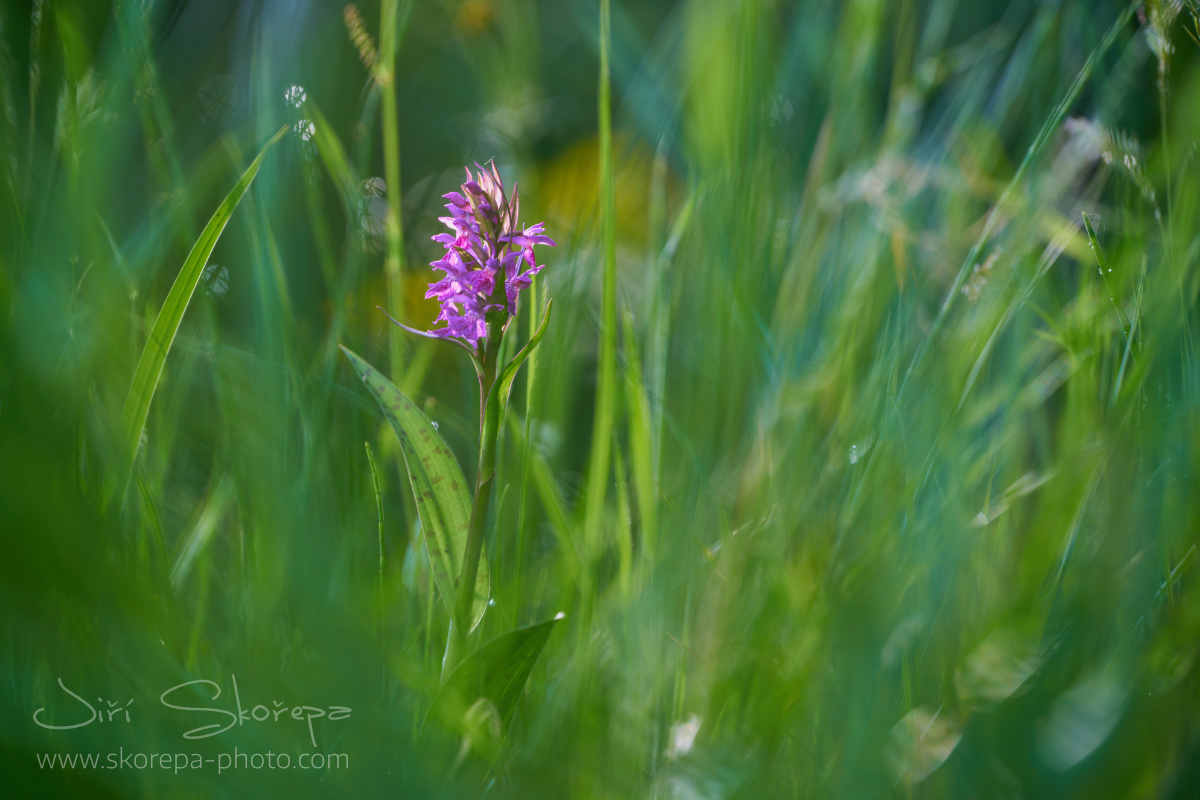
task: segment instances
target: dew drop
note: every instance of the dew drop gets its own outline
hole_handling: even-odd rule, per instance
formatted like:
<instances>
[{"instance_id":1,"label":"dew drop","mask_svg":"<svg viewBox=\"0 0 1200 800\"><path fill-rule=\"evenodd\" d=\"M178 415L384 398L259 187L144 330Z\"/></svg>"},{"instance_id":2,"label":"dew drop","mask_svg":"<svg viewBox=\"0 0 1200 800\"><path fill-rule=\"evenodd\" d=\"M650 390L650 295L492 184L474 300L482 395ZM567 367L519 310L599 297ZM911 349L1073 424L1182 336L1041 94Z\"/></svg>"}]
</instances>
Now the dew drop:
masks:
<instances>
[{"instance_id":1,"label":"dew drop","mask_svg":"<svg viewBox=\"0 0 1200 800\"><path fill-rule=\"evenodd\" d=\"M300 108L307 98L306 93L303 87L298 85L292 85L285 93L285 101L294 108Z\"/></svg>"},{"instance_id":2,"label":"dew drop","mask_svg":"<svg viewBox=\"0 0 1200 800\"><path fill-rule=\"evenodd\" d=\"M315 128L314 124L307 120L302 119L294 125L294 129L300 136L303 141L310 141L315 134Z\"/></svg>"}]
</instances>

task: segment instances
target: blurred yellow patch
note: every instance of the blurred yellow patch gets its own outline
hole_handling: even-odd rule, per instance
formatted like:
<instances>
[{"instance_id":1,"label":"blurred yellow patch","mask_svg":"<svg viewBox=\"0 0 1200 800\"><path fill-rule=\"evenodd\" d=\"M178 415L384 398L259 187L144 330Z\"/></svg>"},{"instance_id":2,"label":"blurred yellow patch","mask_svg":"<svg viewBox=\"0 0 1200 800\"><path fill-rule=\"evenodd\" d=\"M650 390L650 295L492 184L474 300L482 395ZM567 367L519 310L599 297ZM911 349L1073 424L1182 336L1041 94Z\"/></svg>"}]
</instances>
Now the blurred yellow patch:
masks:
<instances>
[{"instance_id":1,"label":"blurred yellow patch","mask_svg":"<svg viewBox=\"0 0 1200 800\"><path fill-rule=\"evenodd\" d=\"M373 270L369 278L361 281L356 291L346 296L344 310L348 318L355 324L366 324L370 331L386 330L385 325L390 326L385 317L375 308L380 305L396 318L412 327L423 330L433 327L433 322L439 311L438 302L424 297L429 284L437 278L428 265L405 263L403 275L403 309L394 309L389 306L385 277L382 269Z\"/></svg>"},{"instance_id":2,"label":"blurred yellow patch","mask_svg":"<svg viewBox=\"0 0 1200 800\"><path fill-rule=\"evenodd\" d=\"M565 235L569 232L584 233L598 225L599 157L598 140L594 136L576 143L543 167L538 184L543 187L548 229ZM651 173L653 169L653 154L649 148L628 136L617 134L614 138L614 169L618 240L622 246L644 246L646 241Z\"/></svg>"},{"instance_id":3,"label":"blurred yellow patch","mask_svg":"<svg viewBox=\"0 0 1200 800\"><path fill-rule=\"evenodd\" d=\"M478 34L488 29L495 23L496 11L493 0L466 0L460 3L454 17L455 26L461 31L468 34Z\"/></svg>"}]
</instances>

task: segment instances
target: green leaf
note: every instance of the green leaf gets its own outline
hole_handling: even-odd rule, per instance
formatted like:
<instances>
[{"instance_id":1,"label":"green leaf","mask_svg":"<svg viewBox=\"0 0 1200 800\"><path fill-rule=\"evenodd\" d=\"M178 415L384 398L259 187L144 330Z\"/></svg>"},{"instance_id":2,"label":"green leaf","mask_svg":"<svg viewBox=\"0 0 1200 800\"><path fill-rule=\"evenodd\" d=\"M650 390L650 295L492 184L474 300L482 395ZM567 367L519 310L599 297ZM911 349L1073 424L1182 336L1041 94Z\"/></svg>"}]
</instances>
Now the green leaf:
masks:
<instances>
[{"instance_id":1,"label":"green leaf","mask_svg":"<svg viewBox=\"0 0 1200 800\"><path fill-rule=\"evenodd\" d=\"M201 552L206 548L223 517L234 499L234 485L229 476L225 475L220 479L199 512L193 528L182 541L170 573L170 579L173 587L178 590L186 579Z\"/></svg>"},{"instance_id":2,"label":"green leaf","mask_svg":"<svg viewBox=\"0 0 1200 800\"><path fill-rule=\"evenodd\" d=\"M498 431L508 404L513 382L520 367L540 343L547 329L552 310L553 300L548 301L540 326L526 344L503 369L497 377L488 396L485 410L483 428L483 441L494 441L494 434L490 439L488 434Z\"/></svg>"},{"instance_id":3,"label":"green leaf","mask_svg":"<svg viewBox=\"0 0 1200 800\"><path fill-rule=\"evenodd\" d=\"M353 166L334 130L314 102L307 100L304 105L304 113L308 116L313 127L313 142L329 173L341 191L344 212L352 219L360 198L359 179Z\"/></svg>"},{"instance_id":4,"label":"green leaf","mask_svg":"<svg viewBox=\"0 0 1200 800\"><path fill-rule=\"evenodd\" d=\"M456 584L461 571L468 533L472 501L462 472L450 449L429 420L410 399L367 362L345 347L341 347L357 373L374 396L397 434L424 532L435 582L451 619L455 619ZM470 630L474 629L484 614L490 587L486 554L481 560L475 583Z\"/></svg>"},{"instance_id":5,"label":"green leaf","mask_svg":"<svg viewBox=\"0 0 1200 800\"><path fill-rule=\"evenodd\" d=\"M653 559L657 545L657 493L654 480L653 455L650 408L642 379L641 364L638 352L631 314L626 313L624 323L626 358L625 391L628 419L632 475L636 491L639 521L641 527L643 554Z\"/></svg>"},{"instance_id":6,"label":"green leaf","mask_svg":"<svg viewBox=\"0 0 1200 800\"><path fill-rule=\"evenodd\" d=\"M611 38L611 19L610 0L599 0L599 41L600 78L598 97L599 191L600 229L603 246L601 312L599 324L599 352L591 449L586 471L583 505L583 537L586 559L593 558L598 549L611 463L617 399L617 324L616 210L611 115L611 93L609 65Z\"/></svg>"},{"instance_id":7,"label":"green leaf","mask_svg":"<svg viewBox=\"0 0 1200 800\"><path fill-rule=\"evenodd\" d=\"M549 299L540 325L526 344L505 367L497 378L492 391L489 395L489 402L494 395L500 404L499 409L501 417L507 407L512 385L519 369L540 343L547 329L553 307L553 299Z\"/></svg>"},{"instance_id":8,"label":"green leaf","mask_svg":"<svg viewBox=\"0 0 1200 800\"><path fill-rule=\"evenodd\" d=\"M1083 219L1090 247L1096 257L1100 276L1107 292L1121 328L1127 347L1134 350L1136 364L1136 350L1133 346L1131 335L1132 326L1123 309L1117 293L1109 280L1110 269L1108 265L1088 214L1084 211Z\"/></svg>"},{"instance_id":9,"label":"green leaf","mask_svg":"<svg viewBox=\"0 0 1200 800\"><path fill-rule=\"evenodd\" d=\"M153 397L160 379L165 362L184 314L213 249L232 214L257 174L266 153L289 129L285 125L266 144L213 214L188 255L159 313L141 356L122 412L122 433L131 470Z\"/></svg>"},{"instance_id":10,"label":"green leaf","mask_svg":"<svg viewBox=\"0 0 1200 800\"><path fill-rule=\"evenodd\" d=\"M425 719L426 725L431 718L438 718L448 727L468 737L483 750L497 750L508 728L528 678L557 621L562 618L561 614L553 619L541 623L507 632L485 643L465 658L452 672L439 691Z\"/></svg>"}]
</instances>

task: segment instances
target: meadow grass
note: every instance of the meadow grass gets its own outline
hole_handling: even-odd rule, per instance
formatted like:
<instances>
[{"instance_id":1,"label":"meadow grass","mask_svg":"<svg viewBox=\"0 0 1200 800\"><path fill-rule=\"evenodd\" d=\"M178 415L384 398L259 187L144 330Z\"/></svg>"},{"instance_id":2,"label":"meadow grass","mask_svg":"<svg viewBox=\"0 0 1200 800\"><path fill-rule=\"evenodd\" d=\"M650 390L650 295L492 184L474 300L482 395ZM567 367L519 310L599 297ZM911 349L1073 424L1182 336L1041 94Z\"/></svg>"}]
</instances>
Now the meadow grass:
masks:
<instances>
[{"instance_id":1,"label":"meadow grass","mask_svg":"<svg viewBox=\"0 0 1200 800\"><path fill-rule=\"evenodd\" d=\"M1192 599L1198 559L1197 291L1199 24L1189 2L904 0L617 0L204 4L33 0L0 6L0 436L1 780L16 796L789 797L1192 797L1200 783L1200 603ZM375 306L422 330L437 311L424 296L443 194L461 183L461 165L490 159L521 188L523 221L545 220L558 245L522 304L504 353L512 358L555 310L497 429L496 472L483 544L491 599L469 642L532 667L496 711L438 700L450 615L438 589L398 439L338 345L372 363L421 408L473 483L480 422L476 372L456 348L403 335ZM228 753L347 753L349 769L43 769L37 753ZM159 695L190 680L192 703L230 708L235 674L242 704L353 708L350 719L248 721L209 739L180 738L217 715L165 709ZM32 721L80 714L57 682L129 708L131 719L52 732Z\"/></svg>"}]
</instances>

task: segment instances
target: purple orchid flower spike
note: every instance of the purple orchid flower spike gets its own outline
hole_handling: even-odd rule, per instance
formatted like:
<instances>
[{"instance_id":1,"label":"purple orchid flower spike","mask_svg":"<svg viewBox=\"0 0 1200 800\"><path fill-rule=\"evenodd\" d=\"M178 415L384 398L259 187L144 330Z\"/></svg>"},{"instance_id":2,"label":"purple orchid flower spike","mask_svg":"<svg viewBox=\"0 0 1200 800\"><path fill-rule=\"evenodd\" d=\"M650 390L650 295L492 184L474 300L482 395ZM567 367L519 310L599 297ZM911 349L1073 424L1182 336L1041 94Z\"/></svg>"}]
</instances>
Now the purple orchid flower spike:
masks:
<instances>
[{"instance_id":1,"label":"purple orchid flower spike","mask_svg":"<svg viewBox=\"0 0 1200 800\"><path fill-rule=\"evenodd\" d=\"M444 276L430 284L425 298L434 298L442 305L431 330L421 331L396 323L412 333L449 342L469 353L479 378L480 422L480 448L474 500L453 603L443 667L443 681L461 660L472 625L472 613L489 503L495 475L496 444L515 373L541 342L550 319L552 301L546 303L538 326L518 352L502 364L501 341L517 313L519 296L543 267L536 259L535 246L556 246L541 223L524 228L520 224L519 196L515 183L509 197L493 161L486 168L475 163L475 173L466 168L466 179L459 190L445 194L447 215L438 218L449 230L432 237L446 252L430 265Z\"/></svg>"},{"instance_id":2,"label":"purple orchid flower spike","mask_svg":"<svg viewBox=\"0 0 1200 800\"><path fill-rule=\"evenodd\" d=\"M490 337L496 337L516 312L519 295L545 265L537 264L533 246L557 244L545 234L542 222L522 230L519 224L519 199L516 184L509 197L493 160L485 167L476 163L474 174L466 167L466 179L459 191L446 194L448 216L438 218L451 231L431 237L445 247L445 255L430 265L446 276L431 284L425 296L441 302L441 310L434 323L445 323L426 332L412 331L423 335L461 341L476 355L481 355L484 342Z\"/></svg>"}]
</instances>

